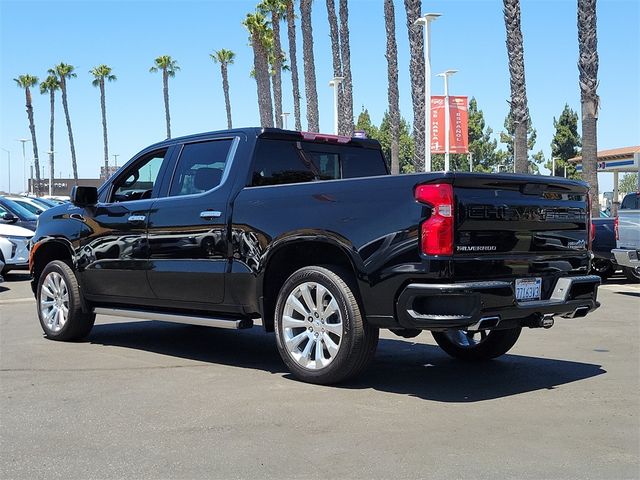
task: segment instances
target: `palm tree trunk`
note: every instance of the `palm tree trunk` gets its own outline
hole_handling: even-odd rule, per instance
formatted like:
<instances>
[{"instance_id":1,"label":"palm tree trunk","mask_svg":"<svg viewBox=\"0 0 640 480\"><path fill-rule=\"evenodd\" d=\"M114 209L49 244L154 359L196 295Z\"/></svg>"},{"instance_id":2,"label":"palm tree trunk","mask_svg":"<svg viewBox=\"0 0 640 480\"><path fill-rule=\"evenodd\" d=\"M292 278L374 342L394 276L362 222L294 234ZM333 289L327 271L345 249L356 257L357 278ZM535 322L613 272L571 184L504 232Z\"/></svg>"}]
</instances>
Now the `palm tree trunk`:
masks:
<instances>
[{"instance_id":1,"label":"palm tree trunk","mask_svg":"<svg viewBox=\"0 0 640 480\"><path fill-rule=\"evenodd\" d=\"M298 72L297 62L295 21L294 4L294 0L288 0L286 5L287 11L286 15L287 19L288 36L290 63L292 82L294 108L295 128L298 131L302 130L301 122L300 103L300 96Z\"/></svg>"},{"instance_id":2,"label":"palm tree trunk","mask_svg":"<svg viewBox=\"0 0 640 480\"><path fill-rule=\"evenodd\" d=\"M55 91L52 87L50 90L50 138L49 161L49 179L51 180L54 176L55 169L54 168L54 139L55 101ZM53 188L51 185L51 192L53 192Z\"/></svg>"},{"instance_id":3,"label":"palm tree trunk","mask_svg":"<svg viewBox=\"0 0 640 480\"><path fill-rule=\"evenodd\" d=\"M307 104L307 129L311 132L319 132L319 120L318 101L316 84L315 63L313 49L313 35L311 19L311 10L312 0L300 0L301 24L303 43L303 56L304 66L305 88Z\"/></svg>"},{"instance_id":4,"label":"palm tree trunk","mask_svg":"<svg viewBox=\"0 0 640 480\"><path fill-rule=\"evenodd\" d=\"M579 70L579 80L581 93L582 133L582 179L589 183L591 191L591 212L594 217L600 217L600 211L598 197L599 189L597 173L597 122L599 103L599 98L597 94L597 81L599 62L597 47L597 25L596 0L578 0L578 4Z\"/></svg>"},{"instance_id":5,"label":"palm tree trunk","mask_svg":"<svg viewBox=\"0 0 640 480\"><path fill-rule=\"evenodd\" d=\"M26 109L28 117L33 149L34 161L35 174L36 184L32 187L34 192L39 193L40 191L40 172L38 150L36 138L35 126L34 119L32 102L31 93L29 87L25 87L26 105Z\"/></svg>"},{"instance_id":6,"label":"palm tree trunk","mask_svg":"<svg viewBox=\"0 0 640 480\"><path fill-rule=\"evenodd\" d=\"M406 13L410 52L410 71L412 95L413 113L413 134L415 147L414 154L414 165L416 171L424 171L425 146L425 134L424 130L425 120L425 97L424 58L424 46L423 33L422 29L414 26L416 19L420 17L422 8L420 0L404 0Z\"/></svg>"},{"instance_id":7,"label":"palm tree trunk","mask_svg":"<svg viewBox=\"0 0 640 480\"><path fill-rule=\"evenodd\" d=\"M388 67L388 91L389 113L390 129L391 137L390 141L391 159L391 174L399 174L399 130L400 126L399 105L398 71L397 50L397 46L395 32L395 16L393 0L384 0L384 11L387 43L386 56Z\"/></svg>"},{"instance_id":8,"label":"palm tree trunk","mask_svg":"<svg viewBox=\"0 0 640 480\"><path fill-rule=\"evenodd\" d=\"M102 118L103 134L104 150L105 172L106 179L109 175L108 173L109 165L108 158L108 136L107 131L106 110L105 91L105 87L104 78L101 78L99 85L100 89L101 112Z\"/></svg>"},{"instance_id":9,"label":"palm tree trunk","mask_svg":"<svg viewBox=\"0 0 640 480\"><path fill-rule=\"evenodd\" d=\"M342 104L343 116L343 129L339 132L343 135L352 136L354 127L353 110L353 101L352 80L350 64L350 49L348 19L348 5L347 0L339 0L340 29L340 41L342 64L342 71L344 78L342 83L343 93L343 100Z\"/></svg>"},{"instance_id":10,"label":"palm tree trunk","mask_svg":"<svg viewBox=\"0 0 640 480\"><path fill-rule=\"evenodd\" d=\"M228 68L227 63L221 62L221 74L223 82L223 89L224 93L225 103L227 118L228 129L232 129L232 121L230 99L229 93L228 72Z\"/></svg>"},{"instance_id":11,"label":"palm tree trunk","mask_svg":"<svg viewBox=\"0 0 640 480\"><path fill-rule=\"evenodd\" d=\"M528 173L528 144L527 140L528 118L524 58L522 32L521 34L520 0L504 0L504 17L506 29L506 41L509 63L511 94L510 106L512 119L515 125L514 142L514 152L515 172L520 173Z\"/></svg>"},{"instance_id":12,"label":"palm tree trunk","mask_svg":"<svg viewBox=\"0 0 640 480\"><path fill-rule=\"evenodd\" d=\"M166 125L166 129L167 139L171 138L170 114L169 105L168 72L165 67L163 70L163 91L165 111Z\"/></svg>"},{"instance_id":13,"label":"palm tree trunk","mask_svg":"<svg viewBox=\"0 0 640 480\"><path fill-rule=\"evenodd\" d=\"M66 84L66 80L64 77L60 77L60 86L62 97L63 110L64 110L69 138L71 155L73 175L76 185L78 180L77 165L76 156L71 123L70 118L68 107Z\"/></svg>"},{"instance_id":14,"label":"palm tree trunk","mask_svg":"<svg viewBox=\"0 0 640 480\"><path fill-rule=\"evenodd\" d=\"M280 36L280 17L276 10L272 10L272 21L274 57L273 93L274 106L275 112L275 124L277 128L282 128L282 55L281 57L282 50Z\"/></svg>"},{"instance_id":15,"label":"palm tree trunk","mask_svg":"<svg viewBox=\"0 0 640 480\"><path fill-rule=\"evenodd\" d=\"M332 50L332 57L334 77L342 77L342 68L338 22L336 13L334 0L326 0L328 19L330 30L330 34ZM339 107L338 118L338 132L342 132L345 130L344 123L344 110L340 107L344 104L343 85L341 82L338 88L338 103Z\"/></svg>"},{"instance_id":16,"label":"palm tree trunk","mask_svg":"<svg viewBox=\"0 0 640 480\"><path fill-rule=\"evenodd\" d=\"M260 117L260 123L262 127L273 127L273 109L271 97L270 78L268 53L258 33L252 33L252 44L254 55L254 67L257 89L259 113Z\"/></svg>"}]
</instances>

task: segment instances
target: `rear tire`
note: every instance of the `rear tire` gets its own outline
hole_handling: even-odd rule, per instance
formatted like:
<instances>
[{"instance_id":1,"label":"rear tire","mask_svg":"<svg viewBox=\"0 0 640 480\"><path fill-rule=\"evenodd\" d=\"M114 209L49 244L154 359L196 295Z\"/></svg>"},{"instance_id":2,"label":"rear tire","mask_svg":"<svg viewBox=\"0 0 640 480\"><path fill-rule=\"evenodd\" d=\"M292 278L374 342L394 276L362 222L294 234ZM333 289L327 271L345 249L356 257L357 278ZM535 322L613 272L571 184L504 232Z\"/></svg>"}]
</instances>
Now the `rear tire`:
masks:
<instances>
[{"instance_id":1,"label":"rear tire","mask_svg":"<svg viewBox=\"0 0 640 480\"><path fill-rule=\"evenodd\" d=\"M76 341L85 338L92 329L95 319L95 314L82 312L82 301L77 280L73 271L67 263L59 260L55 260L46 265L39 278L37 290L37 310L41 326L47 338L60 341Z\"/></svg>"},{"instance_id":2,"label":"rear tire","mask_svg":"<svg viewBox=\"0 0 640 480\"><path fill-rule=\"evenodd\" d=\"M640 283L640 272L638 268L628 267L623 267L623 272L627 279L632 282L635 283Z\"/></svg>"},{"instance_id":3,"label":"rear tire","mask_svg":"<svg viewBox=\"0 0 640 480\"><path fill-rule=\"evenodd\" d=\"M432 332L433 337L437 343L446 353L455 358L467 361L486 361L500 356L506 353L514 346L518 339L521 332L521 327L511 329L474 332L469 332L465 330L449 330L445 332ZM474 340L476 335L480 335L480 339Z\"/></svg>"},{"instance_id":4,"label":"rear tire","mask_svg":"<svg viewBox=\"0 0 640 480\"><path fill-rule=\"evenodd\" d=\"M605 281L611 277L615 272L615 267L611 261L605 259L599 258L595 258L592 262L591 273L600 276L603 281Z\"/></svg>"},{"instance_id":5,"label":"rear tire","mask_svg":"<svg viewBox=\"0 0 640 480\"><path fill-rule=\"evenodd\" d=\"M278 350L284 362L295 377L306 382L326 385L344 381L355 376L363 370L374 357L379 337L379 329L366 323L349 273L336 267L309 266L295 271L285 282L281 288L276 302L274 323Z\"/></svg>"}]
</instances>

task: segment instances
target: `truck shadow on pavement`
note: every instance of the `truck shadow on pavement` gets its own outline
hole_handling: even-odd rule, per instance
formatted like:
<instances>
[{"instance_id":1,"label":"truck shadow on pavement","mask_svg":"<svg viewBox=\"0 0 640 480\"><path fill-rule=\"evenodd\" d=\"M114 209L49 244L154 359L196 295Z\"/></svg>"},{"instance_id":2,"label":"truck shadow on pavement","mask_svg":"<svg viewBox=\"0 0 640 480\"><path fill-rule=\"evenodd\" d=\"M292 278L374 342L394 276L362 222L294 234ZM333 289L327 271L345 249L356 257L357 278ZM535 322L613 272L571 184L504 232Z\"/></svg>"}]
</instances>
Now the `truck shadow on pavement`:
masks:
<instances>
[{"instance_id":1,"label":"truck shadow on pavement","mask_svg":"<svg viewBox=\"0 0 640 480\"><path fill-rule=\"evenodd\" d=\"M562 360L507 354L499 359L481 364L473 364L451 359L436 346L406 340L380 339L376 358L369 368L355 380L334 387L348 389L371 389L421 398L426 400L455 403L475 402L505 397L538 390L550 390L562 385L590 378L606 373L600 365ZM236 331L153 322L134 321L130 322L95 325L88 339L89 343L134 349L201 362L262 370L293 380L282 362L276 349L274 335L265 333L260 326L250 330Z\"/></svg>"}]
</instances>

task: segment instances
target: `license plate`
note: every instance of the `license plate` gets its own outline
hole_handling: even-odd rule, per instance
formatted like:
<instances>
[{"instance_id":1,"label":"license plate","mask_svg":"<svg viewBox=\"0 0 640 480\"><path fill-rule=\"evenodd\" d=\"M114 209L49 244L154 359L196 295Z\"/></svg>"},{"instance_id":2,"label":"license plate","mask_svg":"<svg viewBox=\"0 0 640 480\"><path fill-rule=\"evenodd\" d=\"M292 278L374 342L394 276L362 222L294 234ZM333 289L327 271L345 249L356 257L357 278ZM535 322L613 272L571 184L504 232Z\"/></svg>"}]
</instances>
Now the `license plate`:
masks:
<instances>
[{"instance_id":1,"label":"license plate","mask_svg":"<svg viewBox=\"0 0 640 480\"><path fill-rule=\"evenodd\" d=\"M516 300L521 301L527 301L540 300L541 296L541 291L542 279L538 277L534 278L516 279L515 285L516 295Z\"/></svg>"}]
</instances>

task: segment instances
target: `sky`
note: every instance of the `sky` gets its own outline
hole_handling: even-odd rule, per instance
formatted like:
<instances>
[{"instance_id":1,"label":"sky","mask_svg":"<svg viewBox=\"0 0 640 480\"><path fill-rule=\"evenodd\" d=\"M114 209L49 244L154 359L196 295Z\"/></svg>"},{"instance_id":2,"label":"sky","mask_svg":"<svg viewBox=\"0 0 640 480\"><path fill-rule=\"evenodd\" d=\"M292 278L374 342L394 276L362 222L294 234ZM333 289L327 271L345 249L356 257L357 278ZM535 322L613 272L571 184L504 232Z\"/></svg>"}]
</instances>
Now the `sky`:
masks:
<instances>
[{"instance_id":1,"label":"sky","mask_svg":"<svg viewBox=\"0 0 640 480\"><path fill-rule=\"evenodd\" d=\"M227 128L219 66L208 57L215 50L226 48L236 52L235 64L229 68L231 102L234 126L253 126L259 124L255 81L249 76L253 60L247 32L241 22L255 8L256 0L62 1L0 0L0 148L11 151L11 185L14 193L23 182L22 150L17 139L30 137L23 93L12 79L27 72L44 80L48 68L62 61L76 66L77 78L68 81L69 104L80 177L97 178L104 159L98 88L92 87L89 69L105 62L119 78L106 86L110 154L117 154L119 166L148 145L164 139L165 131L161 75L148 72L156 56L167 54L176 59L181 69L170 83L172 134L176 136ZM502 2L497 0L423 1L423 11L443 14L432 26L432 73L458 68L459 72L450 79L450 94L475 96L497 138L508 112L509 80ZM534 151L542 150L549 159L554 117L559 116L565 104L580 112L577 60L576 0L521 0L528 103L532 120L538 135ZM598 0L599 93L601 101L598 125L598 150L640 144L640 0ZM378 125L387 109L387 66L384 54L386 42L382 0L349 0L349 20L355 117L365 107ZM333 96L328 83L332 76L331 49L325 1L315 0L312 17L321 131L332 132ZM412 120L406 16L402 0L395 1L400 80L400 106L403 117ZM55 157L56 176L71 177L69 143L60 98L56 103ZM36 89L33 96L37 139L41 159L49 149L49 100ZM293 112L290 73L283 73L284 111ZM8 188L7 152L0 150L0 191ZM600 174L601 191L612 189L611 174ZM298 59L300 79L303 83L301 34L298 27ZM442 94L442 79L433 76L432 94ZM285 31L283 27L283 50L288 51ZM27 161L34 156L28 142ZM304 130L304 90L301 82Z\"/></svg>"}]
</instances>

